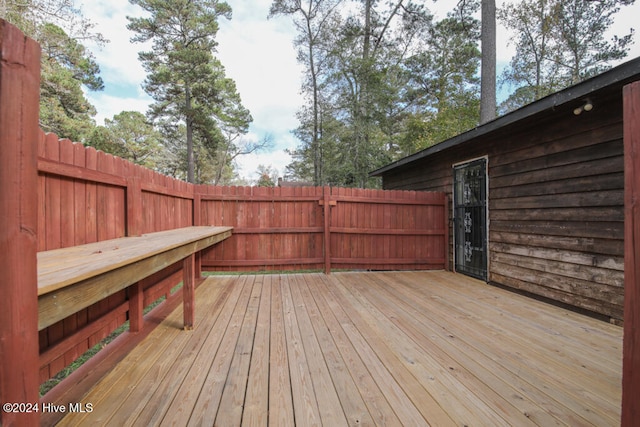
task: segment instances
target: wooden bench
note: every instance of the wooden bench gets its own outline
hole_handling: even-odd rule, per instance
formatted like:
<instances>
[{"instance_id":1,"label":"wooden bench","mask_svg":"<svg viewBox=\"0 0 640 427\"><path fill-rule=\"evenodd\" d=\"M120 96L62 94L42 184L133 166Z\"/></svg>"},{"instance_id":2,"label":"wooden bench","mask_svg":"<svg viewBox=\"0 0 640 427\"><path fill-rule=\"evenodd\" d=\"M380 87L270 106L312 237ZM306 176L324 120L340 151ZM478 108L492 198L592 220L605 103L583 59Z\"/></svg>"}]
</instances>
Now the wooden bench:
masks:
<instances>
[{"instance_id":1,"label":"wooden bench","mask_svg":"<svg viewBox=\"0 0 640 427\"><path fill-rule=\"evenodd\" d=\"M194 316L195 254L231 236L232 227L197 226L146 234L135 237L126 237L38 253L38 330L41 330L129 286L133 286L129 307L131 331L136 332L142 327L143 295L139 281L179 261L183 261L183 287L184 325L185 329L193 328Z\"/></svg>"}]
</instances>

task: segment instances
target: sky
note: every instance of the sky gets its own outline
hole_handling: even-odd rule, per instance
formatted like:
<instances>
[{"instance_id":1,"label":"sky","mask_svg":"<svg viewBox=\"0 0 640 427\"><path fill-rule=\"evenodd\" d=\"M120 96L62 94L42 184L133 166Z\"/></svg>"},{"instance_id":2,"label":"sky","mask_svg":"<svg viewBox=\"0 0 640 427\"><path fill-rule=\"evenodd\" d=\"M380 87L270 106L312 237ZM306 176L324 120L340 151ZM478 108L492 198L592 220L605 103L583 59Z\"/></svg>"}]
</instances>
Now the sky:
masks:
<instances>
[{"instance_id":1,"label":"sky","mask_svg":"<svg viewBox=\"0 0 640 427\"><path fill-rule=\"evenodd\" d=\"M285 149L295 149L300 143L291 132L299 125L295 114L304 103L300 90L304 67L297 63L293 40L296 33L290 17L267 18L271 0L227 0L233 11L232 20L221 18L216 55L225 67L227 76L235 81L244 106L250 110L253 120L246 138L254 142L270 136L272 142L271 147L259 153L240 157L238 161L240 176L251 182L258 178L257 170L259 165L269 167L276 171L278 176L283 176L287 165L291 160ZM78 3L84 15L96 24L95 31L102 33L110 42L102 47L88 45L100 67L105 86L104 91L87 93L87 97L97 110L96 122L100 125L125 109L146 112L152 100L140 87L147 74L138 60L138 51L149 50L149 46L130 43L133 34L126 29L127 16L141 16L142 10L125 0L111 0L107 2ZM640 34L637 19L640 14L640 1L632 6L624 7L617 16L615 25L623 35L631 28L636 28L635 43L626 60L640 56ZM513 53L513 47L506 42L512 37L498 24L497 33L497 63L499 69L508 63ZM440 0L436 2L428 1L427 5L436 18L443 18L458 0ZM496 0L498 8L505 1Z\"/></svg>"}]
</instances>

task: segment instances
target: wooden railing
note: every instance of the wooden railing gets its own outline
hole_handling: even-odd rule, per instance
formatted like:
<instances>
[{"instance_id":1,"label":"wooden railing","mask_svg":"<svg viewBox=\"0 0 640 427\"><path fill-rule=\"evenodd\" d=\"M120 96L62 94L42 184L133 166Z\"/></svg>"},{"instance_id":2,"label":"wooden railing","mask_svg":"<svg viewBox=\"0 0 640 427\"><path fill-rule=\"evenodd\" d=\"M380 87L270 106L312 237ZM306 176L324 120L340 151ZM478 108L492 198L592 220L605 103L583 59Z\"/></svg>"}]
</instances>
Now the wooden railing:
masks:
<instances>
[{"instance_id":1,"label":"wooden railing","mask_svg":"<svg viewBox=\"0 0 640 427\"><path fill-rule=\"evenodd\" d=\"M442 269L448 265L447 200L443 193L346 189L325 187L291 188L219 187L189 184L160 174L115 157L41 131L38 127L38 105L39 47L14 27L0 20L0 241L4 252L0 260L0 269L3 273L0 303L0 401L5 402L38 402L38 384L53 376L131 317L130 293L123 289L46 327L38 333L37 252L69 247L123 237L199 225L232 226L233 236L204 252L197 262L203 270L274 270L320 269L328 273L333 269ZM140 281L145 307L163 294L173 301L181 295L169 292L182 278L182 263L178 262ZM37 414L0 413L0 424L36 424Z\"/></svg>"},{"instance_id":2,"label":"wooden railing","mask_svg":"<svg viewBox=\"0 0 640 427\"><path fill-rule=\"evenodd\" d=\"M625 172L625 291L623 357L622 409L621 426L636 426L640 417L640 406L637 399L640 394L640 82L636 82L624 87L624 130Z\"/></svg>"}]
</instances>

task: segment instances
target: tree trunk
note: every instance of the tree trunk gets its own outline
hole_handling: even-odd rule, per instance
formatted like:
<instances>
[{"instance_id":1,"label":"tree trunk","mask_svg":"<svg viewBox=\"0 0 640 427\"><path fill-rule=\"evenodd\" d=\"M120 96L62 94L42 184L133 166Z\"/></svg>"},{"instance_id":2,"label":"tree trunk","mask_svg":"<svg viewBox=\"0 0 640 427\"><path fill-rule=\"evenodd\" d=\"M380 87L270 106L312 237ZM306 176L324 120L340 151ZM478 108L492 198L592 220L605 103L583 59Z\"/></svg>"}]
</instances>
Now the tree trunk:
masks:
<instances>
[{"instance_id":1,"label":"tree trunk","mask_svg":"<svg viewBox=\"0 0 640 427\"><path fill-rule=\"evenodd\" d=\"M186 127L187 149L187 161L188 165L187 172L187 181L194 184L194 171L195 167L193 148L193 124L191 109L191 101L190 88L187 84L185 91L186 107Z\"/></svg>"},{"instance_id":2,"label":"tree trunk","mask_svg":"<svg viewBox=\"0 0 640 427\"><path fill-rule=\"evenodd\" d=\"M319 125L319 99L317 75L316 67L314 59L314 40L313 31L311 27L310 14L310 10L305 14L307 26L308 44L309 66L312 81L313 111L313 130L311 146L313 158L314 176L314 185L318 186L322 185L322 174L321 176L322 166L320 156Z\"/></svg>"},{"instance_id":3,"label":"tree trunk","mask_svg":"<svg viewBox=\"0 0 640 427\"><path fill-rule=\"evenodd\" d=\"M482 17L481 42L482 54L481 77L481 92L480 123L482 124L495 119L496 115L496 11L495 0L482 0Z\"/></svg>"}]
</instances>

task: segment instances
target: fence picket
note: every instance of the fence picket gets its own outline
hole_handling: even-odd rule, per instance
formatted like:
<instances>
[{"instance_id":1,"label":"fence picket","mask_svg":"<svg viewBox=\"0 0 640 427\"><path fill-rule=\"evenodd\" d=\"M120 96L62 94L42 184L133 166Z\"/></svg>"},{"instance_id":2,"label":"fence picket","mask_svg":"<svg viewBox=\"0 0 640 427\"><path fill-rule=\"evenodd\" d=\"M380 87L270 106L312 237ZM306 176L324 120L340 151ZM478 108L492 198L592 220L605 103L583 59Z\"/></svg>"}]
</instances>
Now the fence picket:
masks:
<instances>
[{"instance_id":1,"label":"fence picket","mask_svg":"<svg viewBox=\"0 0 640 427\"><path fill-rule=\"evenodd\" d=\"M87 243L92 243L98 241L98 218L97 214L98 198L97 183L91 182L86 182L86 188L85 192L86 196L86 237ZM97 170L97 151L92 147L87 147L85 154L85 160L86 168L90 170Z\"/></svg>"},{"instance_id":2,"label":"fence picket","mask_svg":"<svg viewBox=\"0 0 640 427\"><path fill-rule=\"evenodd\" d=\"M61 241L60 230L61 215L60 208L60 188L61 184L59 179L46 179L45 198L45 215L47 219L45 229L43 234L46 242L45 246L47 250L60 248ZM45 154L49 160L59 161L59 150L58 137L54 134L47 134L45 138Z\"/></svg>"},{"instance_id":3,"label":"fence picket","mask_svg":"<svg viewBox=\"0 0 640 427\"><path fill-rule=\"evenodd\" d=\"M74 245L79 245L87 243L86 232L87 211L86 190L86 186L83 181L76 179L73 184L74 202L75 206L74 211L74 216L75 238ZM73 146L73 164L78 167L83 168L86 166L85 155L86 150L82 144L76 143Z\"/></svg>"}]
</instances>

